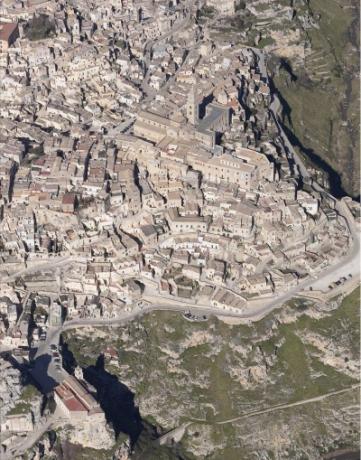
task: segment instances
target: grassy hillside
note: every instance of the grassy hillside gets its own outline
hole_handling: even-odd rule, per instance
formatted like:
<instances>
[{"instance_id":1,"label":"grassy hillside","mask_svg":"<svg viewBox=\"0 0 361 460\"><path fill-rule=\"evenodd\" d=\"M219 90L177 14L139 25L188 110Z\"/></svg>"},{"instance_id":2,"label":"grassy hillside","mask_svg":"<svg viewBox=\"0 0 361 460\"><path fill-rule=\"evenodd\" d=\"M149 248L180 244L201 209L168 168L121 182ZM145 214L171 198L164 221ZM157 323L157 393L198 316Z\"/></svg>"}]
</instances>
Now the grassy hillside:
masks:
<instances>
[{"instance_id":1,"label":"grassy hillside","mask_svg":"<svg viewBox=\"0 0 361 460\"><path fill-rule=\"evenodd\" d=\"M273 82L283 101L285 127L292 142L306 158L310 165L323 172L323 177L318 178L329 182L332 193L337 196L348 194L354 197L359 195L360 166L359 155L360 148L359 133L360 116L359 57L359 0L249 0L236 12L235 16L221 19L212 25L212 33L215 38L260 48L265 50L269 57L269 69L273 77Z\"/></svg>"},{"instance_id":2,"label":"grassy hillside","mask_svg":"<svg viewBox=\"0 0 361 460\"><path fill-rule=\"evenodd\" d=\"M88 366L96 361L103 348L111 344L118 351L119 365L106 364L106 369L134 392L141 416L152 424L168 430L188 421L194 421L183 441L183 447L196 458L240 460L250 458L264 450L271 459L278 451L282 458L299 458L299 452L307 452L310 458L340 445L353 446L358 436L357 412L345 408L357 405L358 391L352 391L306 407L281 411L275 418L267 414L254 417L249 426L243 418L233 423L218 425L223 421L257 410L314 397L336 390L349 387L359 379L354 367L359 359L359 305L360 293L359 288L344 300L339 308L317 319L313 318L315 310L313 306L298 308L296 303L252 326L228 325L216 319L203 323L189 323L176 313L159 312L148 315L139 322L120 329L103 331L100 336L71 331L64 338L79 364ZM264 422L280 441L280 446L267 447L268 434L265 439L259 433L265 430ZM286 437L283 431L285 425L293 427ZM252 442L250 425L258 434ZM328 346L324 349L322 345L326 340ZM307 424L307 435L302 434ZM309 336L317 338L313 343ZM278 428L272 425L276 419Z\"/></svg>"},{"instance_id":3,"label":"grassy hillside","mask_svg":"<svg viewBox=\"0 0 361 460\"><path fill-rule=\"evenodd\" d=\"M309 0L309 12L318 26L303 31L310 45L303 67L298 66L292 58L287 62L293 70L294 78L283 68L274 74L275 85L285 102L285 123L295 137L294 142L303 153L314 161L314 165L325 169L330 175L331 189L336 195L349 194L353 196L359 196L360 165L359 160L360 143L359 138L359 127L360 119L359 104L360 99L358 74L359 70L359 9L357 1L349 0L342 2L335 0ZM336 173L342 178L339 184Z\"/></svg>"}]
</instances>

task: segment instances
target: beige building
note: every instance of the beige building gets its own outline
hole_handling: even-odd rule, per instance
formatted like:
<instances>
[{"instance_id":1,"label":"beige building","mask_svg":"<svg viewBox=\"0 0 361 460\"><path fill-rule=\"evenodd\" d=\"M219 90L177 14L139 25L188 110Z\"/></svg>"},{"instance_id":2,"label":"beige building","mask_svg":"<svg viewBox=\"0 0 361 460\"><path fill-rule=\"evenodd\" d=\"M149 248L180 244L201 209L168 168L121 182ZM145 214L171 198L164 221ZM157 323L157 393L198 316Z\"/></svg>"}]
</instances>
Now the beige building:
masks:
<instances>
[{"instance_id":1,"label":"beige building","mask_svg":"<svg viewBox=\"0 0 361 460\"><path fill-rule=\"evenodd\" d=\"M69 375L62 383L55 388L54 393L54 398L56 403L64 413L67 416L73 421L78 421L91 420L96 423L105 422L105 416L103 411L98 403L83 385L73 376Z\"/></svg>"},{"instance_id":2,"label":"beige building","mask_svg":"<svg viewBox=\"0 0 361 460\"><path fill-rule=\"evenodd\" d=\"M11 432L28 432L33 431L34 427L31 417L31 412L24 414L20 414L8 415L4 417L4 421L1 424L1 433L6 431Z\"/></svg>"},{"instance_id":3,"label":"beige building","mask_svg":"<svg viewBox=\"0 0 361 460\"><path fill-rule=\"evenodd\" d=\"M207 0L207 6L209 6L215 9L220 15L225 16L233 15L235 12L235 0L224 0L220 2L216 0Z\"/></svg>"},{"instance_id":4,"label":"beige building","mask_svg":"<svg viewBox=\"0 0 361 460\"><path fill-rule=\"evenodd\" d=\"M235 308L240 309L246 306L246 302L244 298L231 292L231 291L221 288L219 288L215 293L211 300L211 305L218 308L222 308L226 310Z\"/></svg>"},{"instance_id":5,"label":"beige building","mask_svg":"<svg viewBox=\"0 0 361 460\"><path fill-rule=\"evenodd\" d=\"M199 119L199 105L194 96L188 99L186 106L186 110L189 124L193 126L192 128L184 122L173 120L163 116L147 111L140 112L134 125L134 134L138 137L155 143L159 143L167 136L174 139L195 139L208 148L213 148L216 143L216 133L224 132L229 127L231 119L230 111L229 107L216 103L209 104L206 109L206 114L204 118Z\"/></svg>"},{"instance_id":6,"label":"beige building","mask_svg":"<svg viewBox=\"0 0 361 460\"><path fill-rule=\"evenodd\" d=\"M157 114L151 112L145 111L140 112L134 125L134 134L138 137L148 140L155 143L159 143L164 137L169 136L177 138L178 136L178 132L181 126L179 122L171 120L167 118Z\"/></svg>"},{"instance_id":7,"label":"beige building","mask_svg":"<svg viewBox=\"0 0 361 460\"><path fill-rule=\"evenodd\" d=\"M273 164L269 162L265 156L255 151L253 156L249 155L247 159L240 158L227 154L223 154L219 156L208 157L197 152L188 154L188 162L194 169L200 171L205 179L211 182L219 183L223 182L237 185L245 190L250 190L258 185L259 181L264 178L272 181L274 170ZM265 157L262 161L260 157Z\"/></svg>"},{"instance_id":8,"label":"beige building","mask_svg":"<svg viewBox=\"0 0 361 460\"><path fill-rule=\"evenodd\" d=\"M195 232L197 231L206 232L208 228L210 221L209 217L196 216L186 217L180 216L176 209L171 208L167 213L166 218L169 226L172 232L176 233L189 232Z\"/></svg>"},{"instance_id":9,"label":"beige building","mask_svg":"<svg viewBox=\"0 0 361 460\"><path fill-rule=\"evenodd\" d=\"M15 41L19 36L19 32L17 23L8 23L0 22L0 52L2 51L6 51Z\"/></svg>"}]
</instances>

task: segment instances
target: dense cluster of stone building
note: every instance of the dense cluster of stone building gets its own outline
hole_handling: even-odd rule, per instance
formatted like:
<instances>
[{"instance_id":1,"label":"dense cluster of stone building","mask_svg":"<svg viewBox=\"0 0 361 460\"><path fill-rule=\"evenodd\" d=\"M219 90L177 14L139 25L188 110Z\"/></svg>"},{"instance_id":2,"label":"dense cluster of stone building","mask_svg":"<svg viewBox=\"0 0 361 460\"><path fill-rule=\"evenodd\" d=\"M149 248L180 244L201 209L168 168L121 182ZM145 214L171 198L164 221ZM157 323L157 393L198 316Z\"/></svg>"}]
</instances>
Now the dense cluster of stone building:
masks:
<instances>
[{"instance_id":1,"label":"dense cluster of stone building","mask_svg":"<svg viewBox=\"0 0 361 460\"><path fill-rule=\"evenodd\" d=\"M191 5L157 3L151 7L125 2L120 9L108 1L96 6L86 2L69 3L30 2L2 7L3 34L9 47L1 55L1 118L2 136L0 145L1 205L1 275L23 291L47 298L45 302L34 296L34 304L44 312L32 339L40 339L44 323L54 305L61 305L68 318L83 317L116 316L118 310L132 304L148 289L166 295L197 298L225 307L243 304L251 298L272 295L295 284L308 274L316 273L348 250L349 235L344 220L337 214L330 196L299 185L299 178L291 158L280 140L269 106L271 96L267 78L260 69L258 55L251 49L229 44L215 43L192 21L187 32L177 26L185 21ZM26 21L46 15L55 28L49 38L33 43L26 37ZM54 264L41 271L42 263L54 259Z\"/></svg>"},{"instance_id":2,"label":"dense cluster of stone building","mask_svg":"<svg viewBox=\"0 0 361 460\"><path fill-rule=\"evenodd\" d=\"M231 311L242 309L250 300L271 297L286 290L340 258L348 249L350 238L346 222L335 210L335 199L301 182L296 166L278 134L278 128L269 109L271 95L267 77L261 69L259 55L251 49L231 43L213 42L192 15L196 6L186 2L87 1L59 1L30 0L14 2L0 1L0 265L0 331L2 344L10 348L34 346L46 338L47 328L60 325L67 318L115 318L123 311L129 311L145 295L182 299ZM56 397L67 410L75 405L83 415L94 410L74 394L77 383L69 380L56 390ZM49 34L36 42L28 39L34 18L51 25Z\"/></svg>"}]
</instances>

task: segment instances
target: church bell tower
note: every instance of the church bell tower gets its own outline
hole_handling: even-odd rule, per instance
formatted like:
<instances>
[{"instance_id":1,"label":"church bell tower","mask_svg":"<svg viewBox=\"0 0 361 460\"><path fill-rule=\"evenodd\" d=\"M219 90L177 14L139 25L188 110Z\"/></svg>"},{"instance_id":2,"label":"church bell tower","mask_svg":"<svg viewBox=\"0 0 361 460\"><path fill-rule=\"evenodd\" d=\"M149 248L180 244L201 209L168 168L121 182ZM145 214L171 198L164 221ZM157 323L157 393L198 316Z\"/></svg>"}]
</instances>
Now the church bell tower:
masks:
<instances>
[{"instance_id":1,"label":"church bell tower","mask_svg":"<svg viewBox=\"0 0 361 460\"><path fill-rule=\"evenodd\" d=\"M195 126L198 122L199 118L199 105L197 100L196 85L193 85L192 89L189 94L187 100L186 112L188 121L191 124Z\"/></svg>"}]
</instances>

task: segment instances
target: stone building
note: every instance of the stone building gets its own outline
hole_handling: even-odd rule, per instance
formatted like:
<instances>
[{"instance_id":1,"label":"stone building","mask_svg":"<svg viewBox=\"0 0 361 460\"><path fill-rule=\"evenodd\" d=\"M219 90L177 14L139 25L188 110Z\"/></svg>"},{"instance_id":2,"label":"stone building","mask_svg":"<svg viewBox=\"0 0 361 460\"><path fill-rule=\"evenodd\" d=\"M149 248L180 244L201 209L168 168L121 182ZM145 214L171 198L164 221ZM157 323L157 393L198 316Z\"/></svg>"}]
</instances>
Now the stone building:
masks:
<instances>
[{"instance_id":1,"label":"stone building","mask_svg":"<svg viewBox=\"0 0 361 460\"><path fill-rule=\"evenodd\" d=\"M17 23L8 23L0 22L0 52L2 51L6 51L15 41L19 36L19 31Z\"/></svg>"},{"instance_id":2,"label":"stone building","mask_svg":"<svg viewBox=\"0 0 361 460\"><path fill-rule=\"evenodd\" d=\"M97 423L105 422L105 415L99 404L83 385L73 376L69 375L62 383L55 388L54 393L54 398L57 405L71 421L80 421L91 420Z\"/></svg>"}]
</instances>

